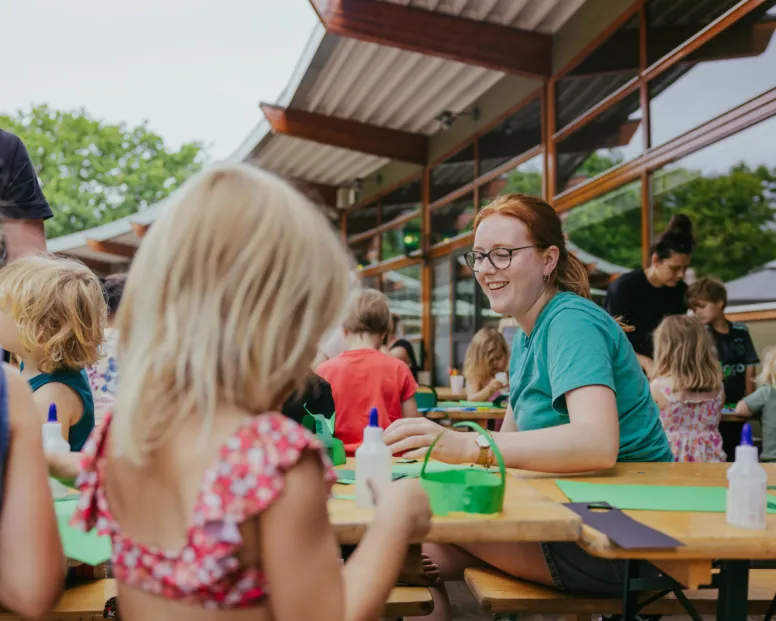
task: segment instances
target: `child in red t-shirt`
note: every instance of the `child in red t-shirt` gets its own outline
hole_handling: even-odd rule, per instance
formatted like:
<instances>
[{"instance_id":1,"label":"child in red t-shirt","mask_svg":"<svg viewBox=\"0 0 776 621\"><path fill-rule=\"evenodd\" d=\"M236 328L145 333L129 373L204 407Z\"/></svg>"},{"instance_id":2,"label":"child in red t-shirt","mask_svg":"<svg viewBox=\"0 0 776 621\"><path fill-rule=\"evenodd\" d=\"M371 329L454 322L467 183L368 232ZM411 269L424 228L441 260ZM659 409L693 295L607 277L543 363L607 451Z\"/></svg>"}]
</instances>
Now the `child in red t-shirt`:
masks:
<instances>
[{"instance_id":1,"label":"child in red t-shirt","mask_svg":"<svg viewBox=\"0 0 776 621\"><path fill-rule=\"evenodd\" d=\"M348 454L352 455L363 440L363 431L369 421L369 412L372 407L377 407L381 427L386 428L397 419L404 417L415 417L419 416L414 397L417 386L409 367L402 361L378 350L385 336L389 331L391 318L386 298L379 290L365 289L354 296L349 306L343 329L349 349L335 357L324 362L317 368L317 373L330 384L336 407L335 436L342 441Z\"/></svg>"}]
</instances>

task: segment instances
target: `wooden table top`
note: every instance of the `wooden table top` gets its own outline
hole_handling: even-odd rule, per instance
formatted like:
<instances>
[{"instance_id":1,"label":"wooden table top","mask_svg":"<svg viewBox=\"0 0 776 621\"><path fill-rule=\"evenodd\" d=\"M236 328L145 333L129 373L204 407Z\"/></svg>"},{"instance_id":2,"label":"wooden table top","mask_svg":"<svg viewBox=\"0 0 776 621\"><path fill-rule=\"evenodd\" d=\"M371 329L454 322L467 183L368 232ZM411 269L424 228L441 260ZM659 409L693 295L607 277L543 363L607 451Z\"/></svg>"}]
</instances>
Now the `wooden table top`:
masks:
<instances>
[{"instance_id":1,"label":"wooden table top","mask_svg":"<svg viewBox=\"0 0 776 621\"><path fill-rule=\"evenodd\" d=\"M583 525L580 543L590 554L608 558L665 559L671 560L746 559L776 559L776 514L767 516L767 530L753 531L727 526L725 513L652 511L626 511L631 517L684 543L682 548L658 550L623 550L610 541L607 535ZM611 470L595 474L562 477L594 483L660 485L727 486L726 471L730 464L722 463L621 463ZM561 476L517 471L513 471L514 475L531 485L544 495L560 502L566 502L567 498L553 482ZM776 464L763 464L768 474L769 484L776 485Z\"/></svg>"},{"instance_id":2,"label":"wooden table top","mask_svg":"<svg viewBox=\"0 0 776 621\"><path fill-rule=\"evenodd\" d=\"M459 393L454 393L449 386L442 386L440 387L435 387L435 390L440 401L459 401L467 399L467 395L465 390Z\"/></svg>"},{"instance_id":3,"label":"wooden table top","mask_svg":"<svg viewBox=\"0 0 776 621\"><path fill-rule=\"evenodd\" d=\"M432 420L473 421L502 420L505 414L505 408L492 408L486 409L482 409L459 411L455 410L449 411L430 411L423 414L426 418Z\"/></svg>"},{"instance_id":4,"label":"wooden table top","mask_svg":"<svg viewBox=\"0 0 776 621\"><path fill-rule=\"evenodd\" d=\"M467 543L521 541L576 541L579 537L582 525L579 516L559 503L549 499L527 482L507 473L507 480L503 512L495 515L480 515L457 513L442 517L433 516L431 529L423 541L443 543ZM329 502L329 517L338 538L342 544L355 544L360 541L373 517L373 510L358 508L355 501L332 498ZM355 495L355 485L335 485L333 495ZM354 467L350 460L347 467Z\"/></svg>"}]
</instances>

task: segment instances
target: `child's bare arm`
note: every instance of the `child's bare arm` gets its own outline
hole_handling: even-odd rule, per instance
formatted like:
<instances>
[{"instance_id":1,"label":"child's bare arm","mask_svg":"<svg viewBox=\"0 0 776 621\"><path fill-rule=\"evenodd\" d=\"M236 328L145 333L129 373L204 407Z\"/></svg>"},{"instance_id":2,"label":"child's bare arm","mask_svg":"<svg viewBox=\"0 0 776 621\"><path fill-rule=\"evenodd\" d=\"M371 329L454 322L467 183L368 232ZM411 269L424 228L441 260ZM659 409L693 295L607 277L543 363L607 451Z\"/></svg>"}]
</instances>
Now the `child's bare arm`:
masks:
<instances>
[{"instance_id":1,"label":"child's bare arm","mask_svg":"<svg viewBox=\"0 0 776 621\"><path fill-rule=\"evenodd\" d=\"M380 618L388 595L398 576L410 536L424 534L423 519L420 515L418 497L401 500L395 492L376 513L374 523L343 571L338 548L327 514L327 492L322 479L321 467L316 457L311 454L306 456L286 474L284 493L262 514L259 525L264 567L268 583L273 618L279 621L295 621L308 618L320 621L366 621Z\"/></svg>"},{"instance_id":2,"label":"child's bare arm","mask_svg":"<svg viewBox=\"0 0 776 621\"><path fill-rule=\"evenodd\" d=\"M8 382L8 400L11 429L11 440L6 469L3 509L0 513L0 603L26 617L39 617L50 611L62 590L65 572L64 556L60 540L53 502L49 488L43 451L40 422L35 415L35 406L29 387L17 374L4 371Z\"/></svg>"},{"instance_id":3,"label":"child's bare arm","mask_svg":"<svg viewBox=\"0 0 776 621\"><path fill-rule=\"evenodd\" d=\"M746 416L751 416L752 413L747 404L743 399L736 404L735 413L739 415Z\"/></svg>"},{"instance_id":4,"label":"child's bare arm","mask_svg":"<svg viewBox=\"0 0 776 621\"><path fill-rule=\"evenodd\" d=\"M413 395L413 397L407 400L402 403L402 418L412 418L421 416L419 414L416 401Z\"/></svg>"},{"instance_id":5,"label":"child's bare arm","mask_svg":"<svg viewBox=\"0 0 776 621\"><path fill-rule=\"evenodd\" d=\"M74 485L80 471L80 467L81 453L75 452L69 453L46 453L45 455L49 470L49 475L72 487Z\"/></svg>"},{"instance_id":6,"label":"child's bare arm","mask_svg":"<svg viewBox=\"0 0 776 621\"><path fill-rule=\"evenodd\" d=\"M83 414L83 403L80 397L66 385L54 382L41 386L33 395L34 400L42 422L46 421L51 403L56 403L57 417L61 425L63 438L69 441L69 430L71 426L78 422Z\"/></svg>"}]
</instances>

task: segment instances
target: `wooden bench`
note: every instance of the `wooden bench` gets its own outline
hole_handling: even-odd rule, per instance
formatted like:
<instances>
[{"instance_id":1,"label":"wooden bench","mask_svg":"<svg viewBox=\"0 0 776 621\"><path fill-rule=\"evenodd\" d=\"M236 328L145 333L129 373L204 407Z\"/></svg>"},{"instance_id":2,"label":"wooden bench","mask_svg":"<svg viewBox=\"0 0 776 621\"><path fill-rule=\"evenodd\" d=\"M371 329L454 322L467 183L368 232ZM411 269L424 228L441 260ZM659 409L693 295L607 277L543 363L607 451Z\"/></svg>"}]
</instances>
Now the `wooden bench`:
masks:
<instances>
[{"instance_id":1,"label":"wooden bench","mask_svg":"<svg viewBox=\"0 0 776 621\"><path fill-rule=\"evenodd\" d=\"M48 619L52 621L96 621L101 620L106 601L117 593L116 581L112 579L105 579L81 585L65 590ZM388 619L395 619L407 616L425 616L433 611L433 599L427 587L411 587L397 586L392 590L383 615ZM0 621L23 621L21 617L12 613L0 611Z\"/></svg>"},{"instance_id":2,"label":"wooden bench","mask_svg":"<svg viewBox=\"0 0 776 621\"><path fill-rule=\"evenodd\" d=\"M465 581L481 607L490 614L528 614L569 615L579 621L587 621L595 614L617 614L622 612L622 602L620 598L578 597L563 593L555 589L521 581L492 569L472 568L465 571ZM765 613L776 592L776 571L754 570L749 573L749 615L761 615ZM717 589L700 589L683 591L700 615L716 613ZM672 594L647 606L640 614L667 615L687 614Z\"/></svg>"}]
</instances>

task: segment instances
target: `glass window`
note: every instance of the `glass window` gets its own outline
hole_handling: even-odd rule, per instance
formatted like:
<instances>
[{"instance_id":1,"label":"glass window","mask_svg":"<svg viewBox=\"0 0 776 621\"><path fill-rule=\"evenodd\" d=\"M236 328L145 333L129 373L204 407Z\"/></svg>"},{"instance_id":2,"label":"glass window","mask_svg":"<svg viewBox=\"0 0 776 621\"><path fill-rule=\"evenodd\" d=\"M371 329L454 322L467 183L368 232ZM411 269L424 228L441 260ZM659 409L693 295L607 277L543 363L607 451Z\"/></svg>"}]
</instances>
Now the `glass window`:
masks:
<instances>
[{"instance_id":1,"label":"glass window","mask_svg":"<svg viewBox=\"0 0 776 621\"><path fill-rule=\"evenodd\" d=\"M347 215L347 236L350 237L374 228L379 225L380 221L379 214L379 208L376 202L369 205L349 211Z\"/></svg>"},{"instance_id":2,"label":"glass window","mask_svg":"<svg viewBox=\"0 0 776 621\"><path fill-rule=\"evenodd\" d=\"M484 206L498 196L514 192L536 196L542 196L542 171L543 167L542 156L539 155L520 164L514 168L501 174L496 178L480 187L480 204Z\"/></svg>"},{"instance_id":3,"label":"glass window","mask_svg":"<svg viewBox=\"0 0 776 621\"><path fill-rule=\"evenodd\" d=\"M449 370L451 366L450 349L451 281L451 269L450 256L445 256L434 261L431 266L432 276L432 307L431 311L432 319L433 347L433 385L449 385Z\"/></svg>"},{"instance_id":4,"label":"glass window","mask_svg":"<svg viewBox=\"0 0 776 621\"><path fill-rule=\"evenodd\" d=\"M569 248L584 263L589 266L591 277L591 286L601 296L611 277L641 266L641 181L637 180L614 190L562 214L565 232L569 241Z\"/></svg>"},{"instance_id":5,"label":"glass window","mask_svg":"<svg viewBox=\"0 0 776 621\"><path fill-rule=\"evenodd\" d=\"M397 218L421 208L422 200L421 190L422 186L421 179L417 179L395 190L381 199L382 223L387 223Z\"/></svg>"},{"instance_id":6,"label":"glass window","mask_svg":"<svg viewBox=\"0 0 776 621\"><path fill-rule=\"evenodd\" d=\"M647 11L648 37L647 35L648 65L654 63L700 31L704 27L738 3L738 0L715 0L711 2L698 2L691 0L648 0L646 7Z\"/></svg>"},{"instance_id":7,"label":"glass window","mask_svg":"<svg viewBox=\"0 0 776 621\"><path fill-rule=\"evenodd\" d=\"M475 214L474 198L472 192L432 211L430 215L431 219L431 245L446 241L460 234L471 230Z\"/></svg>"},{"instance_id":8,"label":"glass window","mask_svg":"<svg viewBox=\"0 0 776 621\"><path fill-rule=\"evenodd\" d=\"M561 129L617 90L638 75L640 59L639 52L639 20L637 15L631 19L572 70L557 82L556 91L557 129Z\"/></svg>"},{"instance_id":9,"label":"glass window","mask_svg":"<svg viewBox=\"0 0 776 621\"><path fill-rule=\"evenodd\" d=\"M451 366L462 372L467 348L478 327L479 306L481 301L480 288L475 279L473 273L467 266L462 252L453 255L452 285L455 308L452 333L453 344L452 351L453 358Z\"/></svg>"},{"instance_id":10,"label":"glass window","mask_svg":"<svg viewBox=\"0 0 776 621\"><path fill-rule=\"evenodd\" d=\"M379 276L372 276L370 277L362 278L361 283L362 288L367 288L380 289L380 284L379 280L380 280Z\"/></svg>"},{"instance_id":11,"label":"glass window","mask_svg":"<svg viewBox=\"0 0 776 621\"><path fill-rule=\"evenodd\" d=\"M640 106L640 96L638 90L633 93L557 144L557 192L560 193L642 153L643 149L643 135L642 114Z\"/></svg>"},{"instance_id":12,"label":"glass window","mask_svg":"<svg viewBox=\"0 0 776 621\"><path fill-rule=\"evenodd\" d=\"M422 341L422 333L421 324L422 310L421 265L413 265L399 270L387 272L382 275L383 291L388 299L389 307L392 313L398 314L401 319L401 325L406 339L412 343L418 361L421 361L420 350L420 345Z\"/></svg>"},{"instance_id":13,"label":"glass window","mask_svg":"<svg viewBox=\"0 0 776 621\"><path fill-rule=\"evenodd\" d=\"M355 260L358 268L363 268L379 262L379 244L380 240L379 236L374 236L355 242L351 242L349 246Z\"/></svg>"},{"instance_id":14,"label":"glass window","mask_svg":"<svg viewBox=\"0 0 776 621\"><path fill-rule=\"evenodd\" d=\"M540 102L538 98L533 100L510 116L497 126L482 136L478 140L479 157L480 161L479 174L483 175L532 148L541 144L541 113Z\"/></svg>"},{"instance_id":15,"label":"glass window","mask_svg":"<svg viewBox=\"0 0 776 621\"><path fill-rule=\"evenodd\" d=\"M382 233L382 261L388 260L398 256L406 256L420 248L421 244L422 219L419 212L414 212L418 214L410 219L405 220L398 226Z\"/></svg>"},{"instance_id":16,"label":"glass window","mask_svg":"<svg viewBox=\"0 0 776 621\"><path fill-rule=\"evenodd\" d=\"M776 142L776 116L684 158L654 173L652 189L654 206L653 233L657 235L662 232L671 216L676 213L685 213L692 219L697 245L692 258L693 270L697 276L716 276L728 283L730 302L742 301L747 288L746 283L732 287L730 281L743 277L776 258L776 152L773 147Z\"/></svg>"},{"instance_id":17,"label":"glass window","mask_svg":"<svg viewBox=\"0 0 776 621\"><path fill-rule=\"evenodd\" d=\"M767 6L747 16L720 34L676 66L671 68L650 83L652 144L658 146L776 86L776 8L776 0L771 0L771 15L766 14Z\"/></svg>"},{"instance_id":18,"label":"glass window","mask_svg":"<svg viewBox=\"0 0 776 621\"><path fill-rule=\"evenodd\" d=\"M431 169L431 177L430 200L434 202L467 184L474 180L474 146L471 144Z\"/></svg>"}]
</instances>

